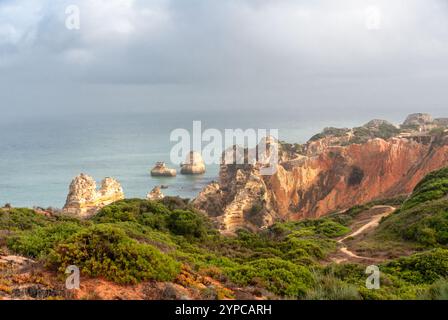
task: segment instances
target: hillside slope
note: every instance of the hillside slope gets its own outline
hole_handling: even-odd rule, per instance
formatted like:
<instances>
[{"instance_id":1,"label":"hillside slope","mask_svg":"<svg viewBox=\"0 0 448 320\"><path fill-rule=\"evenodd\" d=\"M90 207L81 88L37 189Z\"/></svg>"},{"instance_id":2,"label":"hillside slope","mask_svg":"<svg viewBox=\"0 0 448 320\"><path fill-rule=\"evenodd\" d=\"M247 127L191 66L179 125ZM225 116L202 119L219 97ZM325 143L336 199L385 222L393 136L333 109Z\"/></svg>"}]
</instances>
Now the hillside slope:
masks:
<instances>
[{"instance_id":1,"label":"hillside slope","mask_svg":"<svg viewBox=\"0 0 448 320\"><path fill-rule=\"evenodd\" d=\"M446 199L446 169L431 174L418 185L413 195L401 207L402 199L374 202L321 218L277 223L260 232L238 231L234 237L222 236L213 226L209 218L194 210L188 202L178 198L168 198L158 201L131 199L119 201L105 207L96 215L86 220L55 213L47 215L28 209L0 208L0 299L252 299L433 299L447 299L448 253L443 235L446 226L447 210L427 212L427 216L438 220L428 222L424 219L410 219L409 212ZM393 236L397 244L414 246L420 239L403 237L400 230L423 230L430 226L435 230L437 242L424 242L417 253L395 259L374 259L381 272L381 289L371 290L366 288L366 265L372 263L370 259L353 260L349 263L334 263L332 257L349 242L365 233L357 232L386 209L390 211L390 205L401 208L374 228L371 240L379 250L384 243L383 235ZM65 268L70 265L79 266L81 273L81 286L79 292L65 289ZM403 229L392 227L406 225ZM364 257L370 257L366 251Z\"/></svg>"}]
</instances>

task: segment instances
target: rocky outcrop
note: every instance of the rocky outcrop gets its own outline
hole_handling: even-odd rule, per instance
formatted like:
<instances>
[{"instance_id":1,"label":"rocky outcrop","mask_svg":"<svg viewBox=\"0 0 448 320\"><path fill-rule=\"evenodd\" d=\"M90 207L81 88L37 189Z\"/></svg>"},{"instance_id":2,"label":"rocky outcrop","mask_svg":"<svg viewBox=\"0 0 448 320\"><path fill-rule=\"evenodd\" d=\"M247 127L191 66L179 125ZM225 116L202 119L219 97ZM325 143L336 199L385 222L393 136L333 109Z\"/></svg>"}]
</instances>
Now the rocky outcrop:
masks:
<instances>
[{"instance_id":1,"label":"rocky outcrop","mask_svg":"<svg viewBox=\"0 0 448 320\"><path fill-rule=\"evenodd\" d=\"M177 174L176 170L168 168L165 163L161 162L157 162L155 166L151 171L151 176L158 177L175 177Z\"/></svg>"},{"instance_id":2,"label":"rocky outcrop","mask_svg":"<svg viewBox=\"0 0 448 320\"><path fill-rule=\"evenodd\" d=\"M85 218L93 215L101 208L116 201L124 199L124 196L122 188L118 181L112 178L105 178L101 183L101 187L98 191L95 180L91 177L85 174L81 174L74 178L70 185L66 203L63 209L63 212Z\"/></svg>"},{"instance_id":3,"label":"rocky outcrop","mask_svg":"<svg viewBox=\"0 0 448 320\"><path fill-rule=\"evenodd\" d=\"M354 143L357 131L343 129L315 138L303 146L300 153L284 152L281 147L278 168L275 174L266 176L261 175L259 166L251 164L241 165L221 165L219 181L206 187L194 201L194 205L199 209L206 212L220 223L221 229L224 233L232 233L239 228L259 229L270 225L275 221L292 220L320 217L329 213L345 209L355 205L378 199L394 197L398 195L410 193L415 186L427 173L448 165L448 134L423 132L419 130L411 133L406 137L396 136L385 139L377 138L369 138L366 142ZM384 123L374 122L375 127Z\"/></svg>"},{"instance_id":4,"label":"rocky outcrop","mask_svg":"<svg viewBox=\"0 0 448 320\"><path fill-rule=\"evenodd\" d=\"M423 113L414 113L416 114L412 114L407 117L403 124L405 126L419 125L430 124L434 121L433 117L429 114Z\"/></svg>"},{"instance_id":5,"label":"rocky outcrop","mask_svg":"<svg viewBox=\"0 0 448 320\"><path fill-rule=\"evenodd\" d=\"M153 201L157 200L161 200L165 197L163 193L161 192L161 188L159 187L154 187L152 191L147 194L147 199Z\"/></svg>"},{"instance_id":6,"label":"rocky outcrop","mask_svg":"<svg viewBox=\"0 0 448 320\"><path fill-rule=\"evenodd\" d=\"M188 155L185 162L181 166L181 174L188 175L205 174L206 170L205 164L202 157L200 153L192 151L188 154Z\"/></svg>"},{"instance_id":7,"label":"rocky outcrop","mask_svg":"<svg viewBox=\"0 0 448 320\"><path fill-rule=\"evenodd\" d=\"M412 114L407 117L407 118L401 126L402 129L413 129L418 131L421 132L429 131L439 126L443 126L444 124L443 123L443 119L438 119L442 121L440 122L434 119L431 115L424 113L415 113L417 114Z\"/></svg>"},{"instance_id":8,"label":"rocky outcrop","mask_svg":"<svg viewBox=\"0 0 448 320\"><path fill-rule=\"evenodd\" d=\"M448 118L438 118L434 120L434 123L439 126L443 126L448 127Z\"/></svg>"}]
</instances>

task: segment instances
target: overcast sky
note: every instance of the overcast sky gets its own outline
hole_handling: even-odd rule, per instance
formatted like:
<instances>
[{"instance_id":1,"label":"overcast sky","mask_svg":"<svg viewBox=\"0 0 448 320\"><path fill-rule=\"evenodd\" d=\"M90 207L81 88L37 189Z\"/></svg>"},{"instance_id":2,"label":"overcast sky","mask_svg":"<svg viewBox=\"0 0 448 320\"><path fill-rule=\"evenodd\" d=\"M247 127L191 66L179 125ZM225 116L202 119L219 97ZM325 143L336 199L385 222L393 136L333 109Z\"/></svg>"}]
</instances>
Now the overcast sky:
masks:
<instances>
[{"instance_id":1,"label":"overcast sky","mask_svg":"<svg viewBox=\"0 0 448 320\"><path fill-rule=\"evenodd\" d=\"M0 111L3 118L15 116L94 112L152 112L159 110L248 110L260 108L274 112L332 114L347 117L355 113L387 117L388 113L399 114L421 111L448 116L448 1L443 0L202 0L0 0ZM66 29L66 6L76 4L80 10L80 30Z\"/></svg>"}]
</instances>

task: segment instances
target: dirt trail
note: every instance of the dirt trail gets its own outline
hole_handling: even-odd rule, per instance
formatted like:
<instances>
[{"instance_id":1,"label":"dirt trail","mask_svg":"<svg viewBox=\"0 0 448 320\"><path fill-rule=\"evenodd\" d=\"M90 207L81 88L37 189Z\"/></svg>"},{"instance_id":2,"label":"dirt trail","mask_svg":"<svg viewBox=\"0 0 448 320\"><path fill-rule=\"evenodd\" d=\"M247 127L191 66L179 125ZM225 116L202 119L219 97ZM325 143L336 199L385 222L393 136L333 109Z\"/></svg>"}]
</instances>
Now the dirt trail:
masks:
<instances>
[{"instance_id":1,"label":"dirt trail","mask_svg":"<svg viewBox=\"0 0 448 320\"><path fill-rule=\"evenodd\" d=\"M396 209L395 207L383 205L378 205L380 206L375 206L368 210L380 210L381 213L371 216L367 223L362 225L354 231L346 236L338 240L338 243L344 245L344 241L349 238L353 238L362 234L369 230L378 226L382 218L386 217L393 213ZM334 258L333 260L338 264L345 261L349 259L371 260L373 261L377 259L373 258L367 257L362 257L357 255L353 252L348 249L346 245L339 248L339 252L346 258Z\"/></svg>"}]
</instances>

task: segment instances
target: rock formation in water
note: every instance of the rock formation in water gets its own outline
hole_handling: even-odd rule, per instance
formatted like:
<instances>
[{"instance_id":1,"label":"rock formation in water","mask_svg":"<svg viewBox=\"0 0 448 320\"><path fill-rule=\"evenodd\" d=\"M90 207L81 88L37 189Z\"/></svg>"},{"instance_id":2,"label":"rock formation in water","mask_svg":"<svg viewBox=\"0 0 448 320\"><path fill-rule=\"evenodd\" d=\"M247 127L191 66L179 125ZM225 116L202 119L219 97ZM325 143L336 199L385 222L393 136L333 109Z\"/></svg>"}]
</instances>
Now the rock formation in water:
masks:
<instances>
[{"instance_id":1,"label":"rock formation in water","mask_svg":"<svg viewBox=\"0 0 448 320\"><path fill-rule=\"evenodd\" d=\"M211 184L204 189L194 201L194 205L199 209L206 212L220 223L221 230L225 233L232 233L239 228L246 228L255 230L268 226L277 221L319 217L332 212L377 199L382 199L410 193L418 182L429 172L448 165L448 130L442 119L432 120L431 116L418 114L409 116L404 124L397 127L385 121L375 120L361 127L350 129L327 128L304 145L281 143L279 147L279 165L276 173L270 176L260 175L260 166L249 164L229 164L221 166L219 181Z\"/></svg>"},{"instance_id":2,"label":"rock formation in water","mask_svg":"<svg viewBox=\"0 0 448 320\"><path fill-rule=\"evenodd\" d=\"M161 192L161 188L159 187L154 187L152 191L147 194L147 199L150 200L154 201L155 200L161 200L165 197L163 193Z\"/></svg>"},{"instance_id":3,"label":"rock formation in water","mask_svg":"<svg viewBox=\"0 0 448 320\"><path fill-rule=\"evenodd\" d=\"M151 176L160 177L175 177L177 174L176 170L168 168L164 162L157 162L155 166L151 171Z\"/></svg>"},{"instance_id":4,"label":"rock formation in water","mask_svg":"<svg viewBox=\"0 0 448 320\"><path fill-rule=\"evenodd\" d=\"M74 178L70 185L66 203L63 209L63 212L85 218L93 215L101 208L116 201L124 199L124 196L122 188L118 181L112 178L105 178L101 183L101 187L98 191L95 180L91 177L85 174L81 174Z\"/></svg>"},{"instance_id":5,"label":"rock formation in water","mask_svg":"<svg viewBox=\"0 0 448 320\"><path fill-rule=\"evenodd\" d=\"M188 154L188 155L185 162L181 166L181 174L188 175L205 174L206 170L205 164L202 157L200 153L192 151Z\"/></svg>"}]
</instances>

